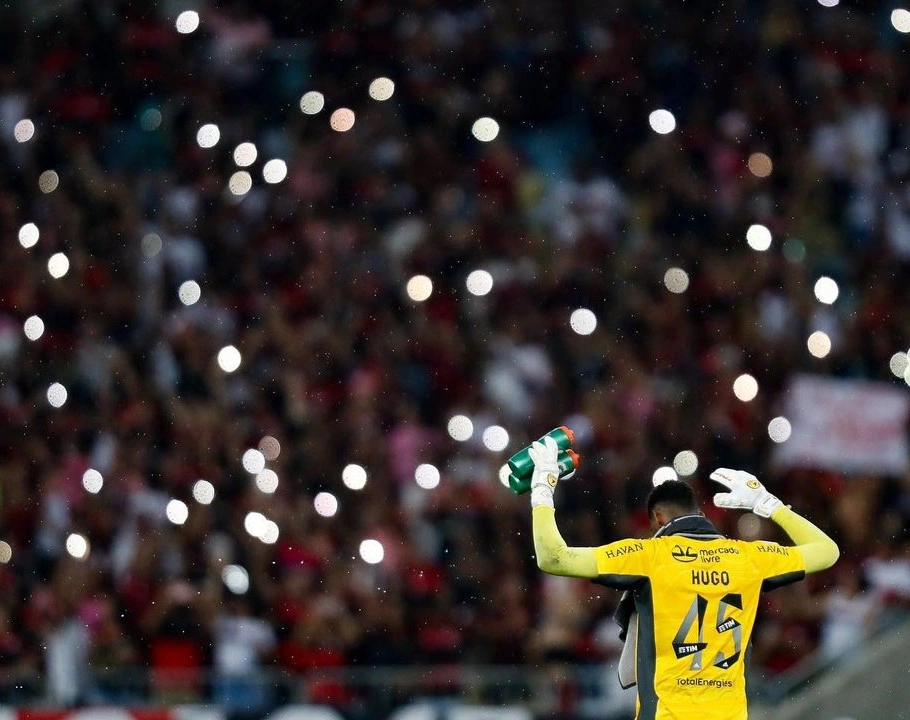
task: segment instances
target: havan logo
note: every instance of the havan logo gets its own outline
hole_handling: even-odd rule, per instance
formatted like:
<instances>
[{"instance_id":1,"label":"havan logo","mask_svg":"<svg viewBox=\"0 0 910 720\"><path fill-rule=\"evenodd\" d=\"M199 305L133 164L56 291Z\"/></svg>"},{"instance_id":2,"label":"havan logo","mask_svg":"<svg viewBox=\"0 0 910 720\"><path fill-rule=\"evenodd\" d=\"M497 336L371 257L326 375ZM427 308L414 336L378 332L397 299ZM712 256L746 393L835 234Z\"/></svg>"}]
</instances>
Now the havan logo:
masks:
<instances>
[{"instance_id":1,"label":"havan logo","mask_svg":"<svg viewBox=\"0 0 910 720\"><path fill-rule=\"evenodd\" d=\"M685 563L693 562L698 558L698 554L691 548L683 548L677 544L672 548L671 555L674 560Z\"/></svg>"}]
</instances>

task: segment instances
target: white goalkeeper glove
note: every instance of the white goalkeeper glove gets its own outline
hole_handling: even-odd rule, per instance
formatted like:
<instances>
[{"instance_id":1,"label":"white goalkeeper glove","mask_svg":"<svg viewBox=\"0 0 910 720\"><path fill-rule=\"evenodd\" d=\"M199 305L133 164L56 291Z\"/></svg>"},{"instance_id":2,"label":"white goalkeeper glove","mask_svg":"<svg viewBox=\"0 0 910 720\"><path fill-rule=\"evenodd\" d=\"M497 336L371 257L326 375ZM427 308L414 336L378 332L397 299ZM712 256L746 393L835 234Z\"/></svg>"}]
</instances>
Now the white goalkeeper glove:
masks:
<instances>
[{"instance_id":1,"label":"white goalkeeper glove","mask_svg":"<svg viewBox=\"0 0 910 720\"><path fill-rule=\"evenodd\" d=\"M730 492L715 494L713 499L716 507L727 509L737 509L750 510L757 515L768 518L779 508L783 506L782 501L768 491L755 476L747 472L725 468L718 468L710 475L711 479L725 486Z\"/></svg>"},{"instance_id":2,"label":"white goalkeeper glove","mask_svg":"<svg viewBox=\"0 0 910 720\"><path fill-rule=\"evenodd\" d=\"M529 455L534 464L531 480L531 508L541 505L554 506L553 493L558 482L560 472L557 460L559 449L557 443L553 438L546 436L542 442L534 440L529 450Z\"/></svg>"}]
</instances>

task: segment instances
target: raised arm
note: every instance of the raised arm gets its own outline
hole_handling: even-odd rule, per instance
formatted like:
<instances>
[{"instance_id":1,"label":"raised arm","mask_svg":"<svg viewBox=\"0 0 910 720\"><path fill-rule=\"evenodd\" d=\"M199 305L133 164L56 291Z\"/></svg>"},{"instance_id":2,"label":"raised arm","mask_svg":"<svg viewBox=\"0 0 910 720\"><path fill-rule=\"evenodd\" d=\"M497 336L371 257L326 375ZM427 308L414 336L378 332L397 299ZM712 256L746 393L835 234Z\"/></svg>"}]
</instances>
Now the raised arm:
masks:
<instances>
[{"instance_id":1,"label":"raised arm","mask_svg":"<svg viewBox=\"0 0 910 720\"><path fill-rule=\"evenodd\" d=\"M711 479L727 488L729 492L716 494L713 501L717 507L750 510L757 515L770 519L780 526L795 544L795 548L804 559L806 573L817 572L831 567L839 557L839 549L835 542L817 526L785 506L781 500L766 490L756 477L746 472L724 468L719 468L710 475Z\"/></svg>"}]
</instances>

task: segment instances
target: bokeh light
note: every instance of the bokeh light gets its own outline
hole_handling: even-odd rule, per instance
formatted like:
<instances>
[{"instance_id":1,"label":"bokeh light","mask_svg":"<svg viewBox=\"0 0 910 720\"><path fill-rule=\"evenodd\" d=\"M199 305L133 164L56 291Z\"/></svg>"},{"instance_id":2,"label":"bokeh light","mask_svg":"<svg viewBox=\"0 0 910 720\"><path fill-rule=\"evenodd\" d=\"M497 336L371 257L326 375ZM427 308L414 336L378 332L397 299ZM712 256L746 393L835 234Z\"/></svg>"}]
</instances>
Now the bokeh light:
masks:
<instances>
[{"instance_id":1,"label":"bokeh light","mask_svg":"<svg viewBox=\"0 0 910 720\"><path fill-rule=\"evenodd\" d=\"M661 466L655 470L652 476L652 485L656 487L664 482L678 479L677 474L673 467L667 466Z\"/></svg>"},{"instance_id":2,"label":"bokeh light","mask_svg":"<svg viewBox=\"0 0 910 720\"><path fill-rule=\"evenodd\" d=\"M178 15L175 21L175 27L178 33L185 34L189 34L198 29L200 22L200 18L198 12L191 10L185 10Z\"/></svg>"},{"instance_id":3,"label":"bokeh light","mask_svg":"<svg viewBox=\"0 0 910 720\"><path fill-rule=\"evenodd\" d=\"M256 475L262 472L265 467L265 458L260 450L253 448L248 448L243 453L241 461L244 470L251 474Z\"/></svg>"},{"instance_id":4,"label":"bokeh light","mask_svg":"<svg viewBox=\"0 0 910 720\"><path fill-rule=\"evenodd\" d=\"M282 159L275 158L268 161L263 165L262 173L264 181L269 184L276 184L282 182L287 176L287 163Z\"/></svg>"},{"instance_id":5,"label":"bokeh light","mask_svg":"<svg viewBox=\"0 0 910 720\"><path fill-rule=\"evenodd\" d=\"M42 319L36 315L32 315L26 319L23 325L23 330L26 337L31 341L35 341L43 336L45 329L45 325Z\"/></svg>"},{"instance_id":6,"label":"bokeh light","mask_svg":"<svg viewBox=\"0 0 910 720\"><path fill-rule=\"evenodd\" d=\"M236 196L242 196L249 192L252 188L252 177L249 172L242 170L233 173L229 179L228 186L230 193Z\"/></svg>"},{"instance_id":7,"label":"bokeh light","mask_svg":"<svg viewBox=\"0 0 910 720\"><path fill-rule=\"evenodd\" d=\"M270 468L266 468L256 474L255 483L258 489L262 492L268 494L272 494L277 490L279 483L279 478L276 472Z\"/></svg>"},{"instance_id":8,"label":"bokeh light","mask_svg":"<svg viewBox=\"0 0 910 720\"><path fill-rule=\"evenodd\" d=\"M825 304L832 304L837 300L839 293L839 289L837 283L831 277L823 276L816 281L814 288L814 294L819 301Z\"/></svg>"},{"instance_id":9,"label":"bokeh light","mask_svg":"<svg viewBox=\"0 0 910 720\"><path fill-rule=\"evenodd\" d=\"M484 142L491 142L498 136L500 128L499 123L494 119L490 117L481 117L474 122L471 129L472 135L478 140Z\"/></svg>"},{"instance_id":10,"label":"bokeh light","mask_svg":"<svg viewBox=\"0 0 910 720\"><path fill-rule=\"evenodd\" d=\"M188 306L195 304L201 297L201 289L198 283L192 279L182 282L178 289L178 298L183 305Z\"/></svg>"},{"instance_id":11,"label":"bokeh light","mask_svg":"<svg viewBox=\"0 0 910 720\"><path fill-rule=\"evenodd\" d=\"M447 424L447 431L451 438L457 441L462 442L469 440L473 436L474 428L473 423L471 419L465 415L461 414L456 414L450 418Z\"/></svg>"},{"instance_id":12,"label":"bokeh light","mask_svg":"<svg viewBox=\"0 0 910 720\"><path fill-rule=\"evenodd\" d=\"M676 127L676 120L674 116L669 110L663 109L659 109L650 113L648 119L649 124L652 130L659 134L670 134Z\"/></svg>"},{"instance_id":13,"label":"bokeh light","mask_svg":"<svg viewBox=\"0 0 910 720\"><path fill-rule=\"evenodd\" d=\"M365 539L360 543L359 550L359 554L364 561L369 564L377 564L383 561L384 555L384 549L382 545L378 540L372 539Z\"/></svg>"},{"instance_id":14,"label":"bokeh light","mask_svg":"<svg viewBox=\"0 0 910 720\"><path fill-rule=\"evenodd\" d=\"M260 538L267 526L268 520L262 513L256 511L252 511L247 513L244 519L244 529L249 535L256 538Z\"/></svg>"},{"instance_id":15,"label":"bokeh light","mask_svg":"<svg viewBox=\"0 0 910 720\"><path fill-rule=\"evenodd\" d=\"M735 396L740 400L744 402L748 402L752 400L757 396L758 390L758 384L756 379L750 374L742 374L736 378L733 384L733 391Z\"/></svg>"},{"instance_id":16,"label":"bokeh light","mask_svg":"<svg viewBox=\"0 0 910 720\"><path fill-rule=\"evenodd\" d=\"M39 175L38 183L40 191L45 194L48 194L56 190L59 184L59 176L55 170L46 170Z\"/></svg>"},{"instance_id":17,"label":"bokeh light","mask_svg":"<svg viewBox=\"0 0 910 720\"><path fill-rule=\"evenodd\" d=\"M899 378L903 378L905 373L910 365L910 357L906 352L898 351L892 355L889 361L889 368L893 375Z\"/></svg>"},{"instance_id":18,"label":"bokeh light","mask_svg":"<svg viewBox=\"0 0 910 720\"><path fill-rule=\"evenodd\" d=\"M772 159L765 153L761 152L751 153L748 159L747 165L751 173L756 177L763 178L770 176L772 172L773 166Z\"/></svg>"},{"instance_id":19,"label":"bokeh light","mask_svg":"<svg viewBox=\"0 0 910 720\"><path fill-rule=\"evenodd\" d=\"M224 567L222 571L222 580L224 584L230 592L236 595L244 595L249 589L249 576L247 570L241 566L233 564L229 564Z\"/></svg>"},{"instance_id":20,"label":"bokeh light","mask_svg":"<svg viewBox=\"0 0 910 720\"><path fill-rule=\"evenodd\" d=\"M10 562L12 558L12 548L8 542L4 541L0 541L0 564L6 564Z\"/></svg>"},{"instance_id":21,"label":"bokeh light","mask_svg":"<svg viewBox=\"0 0 910 720\"><path fill-rule=\"evenodd\" d=\"M328 492L322 491L315 496L313 503L315 512L322 517L332 517L337 513L339 505L337 498L332 494Z\"/></svg>"},{"instance_id":22,"label":"bokeh light","mask_svg":"<svg viewBox=\"0 0 910 720\"><path fill-rule=\"evenodd\" d=\"M585 336L593 333L597 325L597 319L595 314L590 309L584 308L578 308L573 311L570 316L570 328L577 334Z\"/></svg>"},{"instance_id":23,"label":"bokeh light","mask_svg":"<svg viewBox=\"0 0 910 720\"><path fill-rule=\"evenodd\" d=\"M323 94L317 91L309 91L302 96L299 103L300 109L304 114L312 115L318 113L324 108L325 100Z\"/></svg>"},{"instance_id":24,"label":"bokeh light","mask_svg":"<svg viewBox=\"0 0 910 720\"><path fill-rule=\"evenodd\" d=\"M140 247L144 256L148 258L152 258L159 254L163 246L163 242L160 236L156 233L147 233L140 241Z\"/></svg>"},{"instance_id":25,"label":"bokeh light","mask_svg":"<svg viewBox=\"0 0 910 720\"><path fill-rule=\"evenodd\" d=\"M90 550L90 546L88 541L83 535L76 533L71 533L67 538L65 542L66 549L69 555L75 559L80 560L84 560L88 557Z\"/></svg>"},{"instance_id":26,"label":"bokeh light","mask_svg":"<svg viewBox=\"0 0 910 720\"><path fill-rule=\"evenodd\" d=\"M202 148L211 148L218 144L220 140L220 130L217 124L208 123L201 126L197 132L196 139L198 145Z\"/></svg>"},{"instance_id":27,"label":"bokeh light","mask_svg":"<svg viewBox=\"0 0 910 720\"><path fill-rule=\"evenodd\" d=\"M415 275L409 279L406 285L406 292L409 298L416 302L422 302L428 299L432 293L433 285L432 281L427 275Z\"/></svg>"},{"instance_id":28,"label":"bokeh light","mask_svg":"<svg viewBox=\"0 0 910 720\"><path fill-rule=\"evenodd\" d=\"M342 472L342 481L345 486L352 490L362 490L366 485L368 476L366 470L363 466L351 463L345 466Z\"/></svg>"},{"instance_id":29,"label":"bokeh light","mask_svg":"<svg viewBox=\"0 0 910 720\"><path fill-rule=\"evenodd\" d=\"M237 370L241 364L241 355L238 349L232 345L227 345L219 350L217 357L217 362L219 366L224 372L231 373Z\"/></svg>"},{"instance_id":30,"label":"bokeh light","mask_svg":"<svg viewBox=\"0 0 910 720\"><path fill-rule=\"evenodd\" d=\"M279 457L281 450L280 442L274 437L270 435L266 435L261 438L258 445L258 448L268 462L273 462Z\"/></svg>"},{"instance_id":31,"label":"bokeh light","mask_svg":"<svg viewBox=\"0 0 910 720\"><path fill-rule=\"evenodd\" d=\"M50 275L55 279L59 279L66 275L70 267L70 262L67 256L63 252L59 252L52 255L47 262L47 268Z\"/></svg>"},{"instance_id":32,"label":"bokeh light","mask_svg":"<svg viewBox=\"0 0 910 720\"><path fill-rule=\"evenodd\" d=\"M68 395L67 389L60 382L54 382L47 388L46 396L49 404L55 408L60 408L66 403Z\"/></svg>"},{"instance_id":33,"label":"bokeh light","mask_svg":"<svg viewBox=\"0 0 910 720\"><path fill-rule=\"evenodd\" d=\"M683 476L690 476L695 472L698 466L698 461L696 453L691 450L683 450L676 454L673 463L673 468L678 475Z\"/></svg>"},{"instance_id":34,"label":"bokeh light","mask_svg":"<svg viewBox=\"0 0 910 720\"><path fill-rule=\"evenodd\" d=\"M178 499L171 499L166 506L165 513L168 520L175 525L181 525L185 523L188 518L189 510L187 504Z\"/></svg>"},{"instance_id":35,"label":"bokeh light","mask_svg":"<svg viewBox=\"0 0 910 720\"><path fill-rule=\"evenodd\" d=\"M95 494L99 493L102 488L104 483L102 474L97 470L93 468L89 468L83 473L82 480L82 484L85 490L90 493Z\"/></svg>"},{"instance_id":36,"label":"bokeh light","mask_svg":"<svg viewBox=\"0 0 910 720\"><path fill-rule=\"evenodd\" d=\"M467 289L472 295L479 296L483 296L487 294L492 290L493 284L493 276L487 271L480 268L469 273L466 279L466 285Z\"/></svg>"},{"instance_id":37,"label":"bokeh light","mask_svg":"<svg viewBox=\"0 0 910 720\"><path fill-rule=\"evenodd\" d=\"M829 336L824 331L816 331L811 333L807 340L807 346L810 354L817 358L823 358L829 354L832 346Z\"/></svg>"},{"instance_id":38,"label":"bokeh light","mask_svg":"<svg viewBox=\"0 0 910 720\"><path fill-rule=\"evenodd\" d=\"M768 434L771 440L777 443L785 442L791 435L792 429L790 421L785 417L779 416L772 419L768 425Z\"/></svg>"},{"instance_id":39,"label":"bokeh light","mask_svg":"<svg viewBox=\"0 0 910 720\"><path fill-rule=\"evenodd\" d=\"M258 155L258 151L255 144L251 142L242 142L236 146L233 152L233 157L235 164L239 167L247 167L253 164L256 160Z\"/></svg>"},{"instance_id":40,"label":"bokeh light","mask_svg":"<svg viewBox=\"0 0 910 720\"><path fill-rule=\"evenodd\" d=\"M671 292L677 294L683 293L688 289L689 283L689 274L684 270L677 267L671 267L665 273L663 280L665 287Z\"/></svg>"},{"instance_id":41,"label":"bokeh light","mask_svg":"<svg viewBox=\"0 0 910 720\"><path fill-rule=\"evenodd\" d=\"M22 143L28 142L33 138L35 131L35 126L32 120L27 118L25 118L20 120L15 124L13 132L14 138L17 142Z\"/></svg>"},{"instance_id":42,"label":"bokeh light","mask_svg":"<svg viewBox=\"0 0 910 720\"><path fill-rule=\"evenodd\" d=\"M890 17L892 25L896 30L902 33L910 33L910 11L903 8L898 8L893 10Z\"/></svg>"},{"instance_id":43,"label":"bokeh light","mask_svg":"<svg viewBox=\"0 0 910 720\"><path fill-rule=\"evenodd\" d=\"M482 434L482 442L487 449L493 452L500 452L508 446L509 440L509 435L506 429L499 425L491 425L484 430Z\"/></svg>"},{"instance_id":44,"label":"bokeh light","mask_svg":"<svg viewBox=\"0 0 910 720\"><path fill-rule=\"evenodd\" d=\"M211 504L213 502L215 495L215 490L214 486L210 481L203 479L199 479L194 484L192 490L192 494L197 503L205 505Z\"/></svg>"},{"instance_id":45,"label":"bokeh light","mask_svg":"<svg viewBox=\"0 0 910 720\"><path fill-rule=\"evenodd\" d=\"M394 82L387 77L378 77L369 84L368 93L371 98L378 101L385 101L391 98L394 92L395 86Z\"/></svg>"},{"instance_id":46,"label":"bokeh light","mask_svg":"<svg viewBox=\"0 0 910 720\"><path fill-rule=\"evenodd\" d=\"M768 250L772 243L772 234L766 226L759 224L752 224L748 229L746 235L747 244L754 250L763 252Z\"/></svg>"},{"instance_id":47,"label":"bokeh light","mask_svg":"<svg viewBox=\"0 0 910 720\"><path fill-rule=\"evenodd\" d=\"M355 125L355 113L350 108L338 108L330 115L330 128L338 132L347 132Z\"/></svg>"},{"instance_id":48,"label":"bokeh light","mask_svg":"<svg viewBox=\"0 0 910 720\"><path fill-rule=\"evenodd\" d=\"M747 540L756 540L760 538L763 530L761 518L753 513L743 513L737 520L737 534L740 539Z\"/></svg>"},{"instance_id":49,"label":"bokeh light","mask_svg":"<svg viewBox=\"0 0 910 720\"><path fill-rule=\"evenodd\" d=\"M272 544L276 543L280 535L280 530L277 524L271 520L267 520L259 536L260 541L266 544Z\"/></svg>"},{"instance_id":50,"label":"bokeh light","mask_svg":"<svg viewBox=\"0 0 910 720\"><path fill-rule=\"evenodd\" d=\"M415 468L414 479L418 486L425 489L433 489L439 485L441 476L437 467L431 464L424 463Z\"/></svg>"},{"instance_id":51,"label":"bokeh light","mask_svg":"<svg viewBox=\"0 0 910 720\"><path fill-rule=\"evenodd\" d=\"M510 488L509 479L509 475L511 474L511 470L508 464L506 463L500 467L498 474L499 479L502 485L507 488Z\"/></svg>"},{"instance_id":52,"label":"bokeh light","mask_svg":"<svg viewBox=\"0 0 910 720\"><path fill-rule=\"evenodd\" d=\"M30 222L22 225L19 230L18 235L18 239L21 246L27 249L32 247L38 242L40 235L40 231L36 224Z\"/></svg>"}]
</instances>

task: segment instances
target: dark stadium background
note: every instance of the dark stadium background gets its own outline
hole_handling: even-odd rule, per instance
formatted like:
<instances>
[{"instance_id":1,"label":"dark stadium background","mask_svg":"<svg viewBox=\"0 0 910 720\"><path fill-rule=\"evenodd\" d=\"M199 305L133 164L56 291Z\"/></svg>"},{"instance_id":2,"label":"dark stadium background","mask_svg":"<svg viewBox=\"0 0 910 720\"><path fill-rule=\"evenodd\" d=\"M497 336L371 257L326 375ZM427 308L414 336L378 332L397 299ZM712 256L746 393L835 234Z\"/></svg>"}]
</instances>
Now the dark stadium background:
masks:
<instances>
[{"instance_id":1,"label":"dark stadium background","mask_svg":"<svg viewBox=\"0 0 910 720\"><path fill-rule=\"evenodd\" d=\"M863 638L904 618L910 598L909 475L777 467L769 429L796 374L882 382L900 391L910 337L909 65L903 16L880 2L658 2L356 0L319 2L31 1L0 9L0 703L20 707L220 705L226 712L255 716L292 703L324 704L351 718L385 718L397 707L428 697L531 708L541 717L627 717L611 669L619 649L611 614L619 597L587 583L546 578L534 565L527 497L515 497L497 479L507 455L563 421L576 429L583 469L556 494L559 523L570 545L593 545L649 531L641 507L655 471L689 449L699 461L691 480L712 519L733 536L777 538L772 526L713 509L708 474L716 465L747 469L839 541L843 557L835 569L765 597L752 647L755 698L773 703L833 662L863 650ZM263 493L241 458L257 447L267 456L278 490ZM253 511L274 522L280 535L264 543L247 531ZM243 178L231 152L240 142L255 142L259 155ZM415 302L404 290L415 274L433 281L429 299ZM473 421L472 439L457 442L446 430L455 414ZM732 389L743 372L758 379L758 396L743 402ZM812 292L821 275L837 282L839 298L825 305ZM596 330L579 335L569 318L578 307L594 312ZM472 295L465 278L478 268L491 274L491 292ZM771 230L771 247L757 252L745 239L755 223ZM395 81L394 96L378 102L366 90L376 76ZM288 175L275 185L262 180L265 161L284 159ZM480 117L495 118L500 133L488 143L471 134ZM328 118L338 107L354 110L354 128L337 133ZM676 129L660 135L648 123L658 108L672 112ZM413 473L423 463L440 471L437 487L418 487ZM831 352L816 358L805 343L819 329L831 339ZM225 373L215 358L229 344L240 353L240 368ZM341 477L351 463L366 469L366 486L352 490ZM199 29L181 34L174 21L183 10L199 11ZM312 90L325 96L322 112L303 114L299 99ZM364 539L381 542L383 561L371 565L360 556ZM216 146L200 148L196 133L209 122L220 129ZM313 506L319 492L333 495L338 513L324 518ZM70 261L65 276L52 278L47 262L57 252ZM22 325L37 314L44 334L30 341ZM685 270L686 287L664 284L670 268Z\"/></svg>"}]
</instances>

